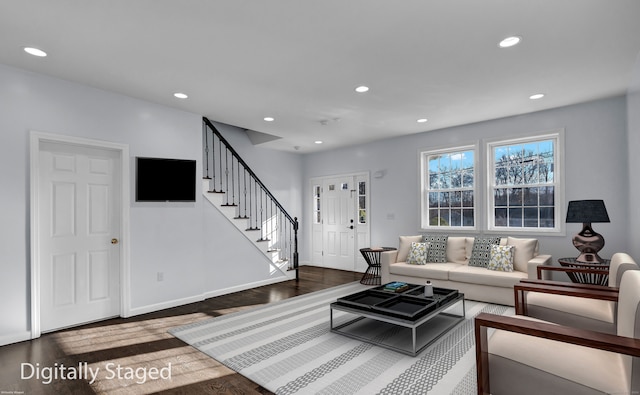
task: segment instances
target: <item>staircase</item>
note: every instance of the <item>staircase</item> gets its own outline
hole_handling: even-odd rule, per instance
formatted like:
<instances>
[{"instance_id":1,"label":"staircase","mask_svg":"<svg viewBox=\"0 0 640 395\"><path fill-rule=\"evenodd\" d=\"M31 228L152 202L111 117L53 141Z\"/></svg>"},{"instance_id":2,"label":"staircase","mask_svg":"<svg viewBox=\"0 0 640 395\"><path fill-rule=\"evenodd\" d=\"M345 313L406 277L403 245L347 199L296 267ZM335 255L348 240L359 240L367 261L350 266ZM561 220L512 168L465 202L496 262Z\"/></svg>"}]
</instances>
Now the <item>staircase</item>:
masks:
<instances>
[{"instance_id":1,"label":"staircase","mask_svg":"<svg viewBox=\"0 0 640 395\"><path fill-rule=\"evenodd\" d=\"M297 218L291 217L277 200L207 118L203 118L203 141L204 149L203 172L203 191L207 200L213 204L252 244L266 255L271 265L271 272L280 272L289 278L298 280L298 262L297 239L298 223Z\"/></svg>"}]
</instances>

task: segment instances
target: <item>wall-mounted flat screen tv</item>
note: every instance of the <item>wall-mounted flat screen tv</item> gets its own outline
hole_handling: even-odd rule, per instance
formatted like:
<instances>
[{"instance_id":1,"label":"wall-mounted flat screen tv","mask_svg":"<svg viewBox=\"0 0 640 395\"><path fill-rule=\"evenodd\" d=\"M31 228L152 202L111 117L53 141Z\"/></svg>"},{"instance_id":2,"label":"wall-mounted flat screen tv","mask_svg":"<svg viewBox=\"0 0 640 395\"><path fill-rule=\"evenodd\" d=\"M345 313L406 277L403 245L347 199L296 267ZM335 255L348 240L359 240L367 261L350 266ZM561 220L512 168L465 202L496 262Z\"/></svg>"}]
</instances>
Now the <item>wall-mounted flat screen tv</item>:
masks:
<instances>
[{"instance_id":1,"label":"wall-mounted flat screen tv","mask_svg":"<svg viewBox=\"0 0 640 395\"><path fill-rule=\"evenodd\" d=\"M141 202L164 202L168 201L187 202L191 202L196 201L196 160L136 157L136 201Z\"/></svg>"}]
</instances>

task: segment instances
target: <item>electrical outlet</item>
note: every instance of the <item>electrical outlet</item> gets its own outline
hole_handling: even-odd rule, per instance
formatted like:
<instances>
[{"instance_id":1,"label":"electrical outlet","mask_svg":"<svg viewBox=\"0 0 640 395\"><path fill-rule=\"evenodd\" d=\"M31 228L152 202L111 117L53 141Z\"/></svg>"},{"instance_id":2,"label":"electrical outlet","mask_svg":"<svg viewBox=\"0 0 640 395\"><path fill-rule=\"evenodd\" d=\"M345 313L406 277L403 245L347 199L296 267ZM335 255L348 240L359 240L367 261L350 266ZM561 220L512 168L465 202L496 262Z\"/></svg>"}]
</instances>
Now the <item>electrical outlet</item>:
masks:
<instances>
[{"instance_id":1,"label":"electrical outlet","mask_svg":"<svg viewBox=\"0 0 640 395\"><path fill-rule=\"evenodd\" d=\"M158 282L162 282L164 279L164 273L162 272L157 272L157 280Z\"/></svg>"}]
</instances>

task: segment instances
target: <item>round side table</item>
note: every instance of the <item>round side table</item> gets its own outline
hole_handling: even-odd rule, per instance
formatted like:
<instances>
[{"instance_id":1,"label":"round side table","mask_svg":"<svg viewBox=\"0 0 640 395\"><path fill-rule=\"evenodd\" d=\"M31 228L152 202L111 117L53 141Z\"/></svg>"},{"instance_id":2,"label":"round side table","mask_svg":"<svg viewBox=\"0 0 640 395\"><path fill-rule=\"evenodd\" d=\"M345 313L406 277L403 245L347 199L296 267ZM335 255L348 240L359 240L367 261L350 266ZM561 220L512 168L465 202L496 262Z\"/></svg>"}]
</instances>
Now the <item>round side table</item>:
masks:
<instances>
[{"instance_id":1,"label":"round side table","mask_svg":"<svg viewBox=\"0 0 640 395\"><path fill-rule=\"evenodd\" d=\"M576 283L600 285L608 286L608 275L610 260L606 258L603 263L591 263L577 262L575 258L559 258L558 261L561 266L569 268L588 269L584 272L566 272L572 282Z\"/></svg>"},{"instance_id":2,"label":"round side table","mask_svg":"<svg viewBox=\"0 0 640 395\"><path fill-rule=\"evenodd\" d=\"M380 268L380 256L383 251L389 251L396 250L396 248L390 247L375 247L371 248L364 248L360 249L360 251L368 265L368 267L361 280L360 281L361 284L370 285L381 285Z\"/></svg>"}]
</instances>

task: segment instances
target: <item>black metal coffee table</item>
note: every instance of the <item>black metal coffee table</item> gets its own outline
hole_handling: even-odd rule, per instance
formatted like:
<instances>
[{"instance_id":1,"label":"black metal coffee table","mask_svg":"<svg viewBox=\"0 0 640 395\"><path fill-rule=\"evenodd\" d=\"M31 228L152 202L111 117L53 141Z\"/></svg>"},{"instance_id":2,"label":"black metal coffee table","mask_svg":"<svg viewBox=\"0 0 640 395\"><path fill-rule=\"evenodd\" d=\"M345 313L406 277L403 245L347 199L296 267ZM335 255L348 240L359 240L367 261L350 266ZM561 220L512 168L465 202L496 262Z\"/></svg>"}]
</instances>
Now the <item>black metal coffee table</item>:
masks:
<instances>
[{"instance_id":1,"label":"black metal coffee table","mask_svg":"<svg viewBox=\"0 0 640 395\"><path fill-rule=\"evenodd\" d=\"M465 315L464 295L455 290L434 287L434 297L424 297L424 286L408 284L408 289L398 293L384 290L384 286L378 287L343 297L330 304L330 327L332 332L380 346L409 355L415 356L464 319ZM346 313L346 321L334 326L334 311Z\"/></svg>"}]
</instances>

